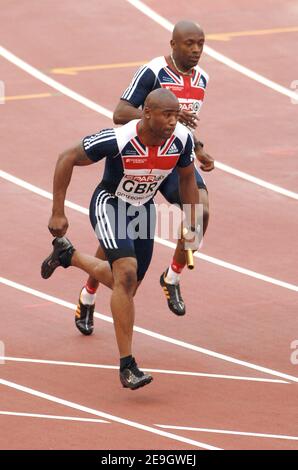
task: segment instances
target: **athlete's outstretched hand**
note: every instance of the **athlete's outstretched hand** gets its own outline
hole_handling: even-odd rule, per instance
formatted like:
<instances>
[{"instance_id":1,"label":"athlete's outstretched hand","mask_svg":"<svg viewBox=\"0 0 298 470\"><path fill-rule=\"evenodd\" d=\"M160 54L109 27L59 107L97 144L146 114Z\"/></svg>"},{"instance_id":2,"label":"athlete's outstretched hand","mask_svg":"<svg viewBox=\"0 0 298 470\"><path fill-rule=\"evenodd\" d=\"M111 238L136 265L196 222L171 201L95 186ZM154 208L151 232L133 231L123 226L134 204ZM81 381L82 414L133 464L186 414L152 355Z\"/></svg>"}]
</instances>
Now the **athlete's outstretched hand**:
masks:
<instances>
[{"instance_id":1,"label":"athlete's outstretched hand","mask_svg":"<svg viewBox=\"0 0 298 470\"><path fill-rule=\"evenodd\" d=\"M206 153L202 147L198 146L195 150L196 157L199 161L200 163L200 167L203 171L208 172L213 170L214 168L214 159L207 153Z\"/></svg>"},{"instance_id":2,"label":"athlete's outstretched hand","mask_svg":"<svg viewBox=\"0 0 298 470\"><path fill-rule=\"evenodd\" d=\"M196 115L189 111L181 110L180 109L179 116L179 122L192 129L196 129L198 124L199 119Z\"/></svg>"},{"instance_id":3,"label":"athlete's outstretched hand","mask_svg":"<svg viewBox=\"0 0 298 470\"><path fill-rule=\"evenodd\" d=\"M49 230L51 234L55 237L62 237L66 234L68 227L68 221L65 215L61 215L52 215L49 220L48 227Z\"/></svg>"}]
</instances>

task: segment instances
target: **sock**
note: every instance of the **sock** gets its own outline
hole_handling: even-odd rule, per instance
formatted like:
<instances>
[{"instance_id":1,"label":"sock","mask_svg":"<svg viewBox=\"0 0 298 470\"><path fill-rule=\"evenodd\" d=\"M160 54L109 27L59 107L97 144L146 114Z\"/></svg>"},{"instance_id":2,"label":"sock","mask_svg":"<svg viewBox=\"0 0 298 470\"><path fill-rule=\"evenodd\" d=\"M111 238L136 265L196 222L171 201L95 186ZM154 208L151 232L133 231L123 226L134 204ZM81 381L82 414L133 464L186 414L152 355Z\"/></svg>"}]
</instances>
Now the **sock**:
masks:
<instances>
[{"instance_id":1,"label":"sock","mask_svg":"<svg viewBox=\"0 0 298 470\"><path fill-rule=\"evenodd\" d=\"M167 274L165 278L165 281L170 284L178 284L180 279L180 275L184 267L185 266L178 263L177 264L173 258L173 260L167 272Z\"/></svg>"},{"instance_id":2,"label":"sock","mask_svg":"<svg viewBox=\"0 0 298 470\"><path fill-rule=\"evenodd\" d=\"M122 371L130 365L133 360L133 359L132 355L128 355L130 356L122 357L120 359L120 371Z\"/></svg>"},{"instance_id":3,"label":"sock","mask_svg":"<svg viewBox=\"0 0 298 470\"><path fill-rule=\"evenodd\" d=\"M82 290L81 295L81 302L85 305L92 305L95 303L96 295L96 289L92 288L91 288L86 284Z\"/></svg>"}]
</instances>

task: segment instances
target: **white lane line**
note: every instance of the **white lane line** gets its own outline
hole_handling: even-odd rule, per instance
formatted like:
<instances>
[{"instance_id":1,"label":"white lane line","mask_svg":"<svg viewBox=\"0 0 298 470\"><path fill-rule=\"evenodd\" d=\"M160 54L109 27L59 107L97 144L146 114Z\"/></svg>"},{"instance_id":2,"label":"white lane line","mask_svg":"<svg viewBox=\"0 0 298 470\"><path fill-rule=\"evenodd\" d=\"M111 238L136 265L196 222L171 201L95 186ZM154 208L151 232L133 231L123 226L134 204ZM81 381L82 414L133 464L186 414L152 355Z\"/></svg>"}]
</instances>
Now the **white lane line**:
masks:
<instances>
[{"instance_id":1,"label":"white lane line","mask_svg":"<svg viewBox=\"0 0 298 470\"><path fill-rule=\"evenodd\" d=\"M225 379L232 380L249 381L267 383L289 384L289 382L281 380L250 377L237 376L233 375L213 374L193 372L172 370L156 369L148 368L142 365L142 369L147 372L181 376L200 377L206 378ZM37 364L54 365L63 366L80 367L101 369L112 370L119 370L119 366L108 365L89 363L82 363L65 361L47 360L41 359L23 358L3 356L0 356L0 361L20 362Z\"/></svg>"},{"instance_id":2,"label":"white lane line","mask_svg":"<svg viewBox=\"0 0 298 470\"><path fill-rule=\"evenodd\" d=\"M233 264L199 252L195 252L194 256L205 261L250 277L293 291L298 292L298 286L293 284L276 279ZM29 183L6 172L0 170L0 177L8 181L47 199L52 200L53 198L52 193L51 193ZM88 209L81 206L70 201L66 200L64 205L83 214L89 215ZM154 241L173 250L177 247L174 243L156 236Z\"/></svg>"},{"instance_id":3,"label":"white lane line","mask_svg":"<svg viewBox=\"0 0 298 470\"><path fill-rule=\"evenodd\" d=\"M206 428L188 427L180 426L162 425L156 424L157 427L165 429L179 430L192 431L210 433L222 434L242 436L257 437L273 439L294 440L298 440L298 437L294 436L283 435L275 434L269 434L259 433L245 432L225 430L212 429Z\"/></svg>"},{"instance_id":4,"label":"white lane line","mask_svg":"<svg viewBox=\"0 0 298 470\"><path fill-rule=\"evenodd\" d=\"M231 174L252 183L264 188L296 200L298 200L298 193L292 192L294 191L287 190L277 185L268 182L262 179L258 178L236 169L230 166L217 161L215 161L215 167L221 170Z\"/></svg>"},{"instance_id":5,"label":"white lane line","mask_svg":"<svg viewBox=\"0 0 298 470\"><path fill-rule=\"evenodd\" d=\"M276 279L271 277L233 264L216 258L199 252L194 253L195 257L216 265L236 272L271 284L293 291L298 293L298 286L293 284ZM155 237L155 241L160 244L168 247L176 250L176 244L167 240L157 237Z\"/></svg>"},{"instance_id":6,"label":"white lane line","mask_svg":"<svg viewBox=\"0 0 298 470\"><path fill-rule=\"evenodd\" d=\"M134 331L159 340L190 350L215 358L231 363L239 365L263 373L278 377L285 380L298 383L298 377L287 374L265 367L261 366L245 361L239 360L227 355L222 354L182 341L136 326L134 326ZM44 293L4 278L0 276L0 283L18 290L27 293L36 297L44 299L67 308L74 312L76 309L76 305L53 296ZM113 318L99 313L95 313L95 317L100 319L109 323L113 323Z\"/></svg>"},{"instance_id":7,"label":"white lane line","mask_svg":"<svg viewBox=\"0 0 298 470\"><path fill-rule=\"evenodd\" d=\"M29 183L2 170L0 170L0 177L3 179L23 188L33 193L50 200L53 200L53 195L49 192ZM89 216L89 210L83 207L68 200L65 200L65 206L83 214Z\"/></svg>"},{"instance_id":8,"label":"white lane line","mask_svg":"<svg viewBox=\"0 0 298 470\"><path fill-rule=\"evenodd\" d=\"M109 110L97 104L91 100L77 93L65 86L54 80L22 60L0 45L0 56L1 56L35 78L41 81L47 85L90 109L111 119L112 119L113 113ZM298 193L293 192L276 185L266 182L248 174L216 161L216 166L218 169L270 190L291 198L298 199Z\"/></svg>"},{"instance_id":9,"label":"white lane line","mask_svg":"<svg viewBox=\"0 0 298 470\"><path fill-rule=\"evenodd\" d=\"M0 378L0 384L43 399L74 409L87 413L118 423L134 428L164 437L173 440L185 443L194 446L194 447L212 450L222 450L218 448L204 443L167 432L136 422L113 415L66 400L25 386L9 381ZM138 391L134 392L138 394Z\"/></svg>"},{"instance_id":10,"label":"white lane line","mask_svg":"<svg viewBox=\"0 0 298 470\"><path fill-rule=\"evenodd\" d=\"M98 423L109 424L109 421L104 420L100 419L84 418L61 416L43 414L27 413L16 412L0 411L0 415L7 416L25 417L34 418L39 418L48 419L59 420L74 421L85 422Z\"/></svg>"},{"instance_id":11,"label":"white lane line","mask_svg":"<svg viewBox=\"0 0 298 470\"><path fill-rule=\"evenodd\" d=\"M272 81L244 66L232 60L226 56L218 52L205 44L204 49L204 53L207 55L253 80L254 80L269 88L290 98L296 102L298 102L298 94ZM156 12L141 1L139 0L127 0L127 2L151 19L167 30L171 32L173 31L174 24L169 21Z\"/></svg>"},{"instance_id":12,"label":"white lane line","mask_svg":"<svg viewBox=\"0 0 298 470\"><path fill-rule=\"evenodd\" d=\"M74 100L88 108L96 112L105 116L111 120L113 116L113 113L107 109L99 105L58 82L22 60L16 56L6 49L0 46L0 55L7 60L42 82L66 96Z\"/></svg>"}]
</instances>

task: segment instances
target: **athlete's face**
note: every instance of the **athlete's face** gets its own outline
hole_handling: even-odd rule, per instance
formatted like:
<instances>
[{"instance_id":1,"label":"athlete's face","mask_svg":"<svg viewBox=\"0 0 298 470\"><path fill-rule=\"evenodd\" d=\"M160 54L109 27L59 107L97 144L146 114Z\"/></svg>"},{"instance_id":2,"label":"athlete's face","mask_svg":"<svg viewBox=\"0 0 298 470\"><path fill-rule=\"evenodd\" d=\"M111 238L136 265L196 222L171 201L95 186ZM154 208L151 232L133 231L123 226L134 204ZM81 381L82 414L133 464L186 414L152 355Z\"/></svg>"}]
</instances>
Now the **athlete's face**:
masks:
<instances>
[{"instance_id":1,"label":"athlete's face","mask_svg":"<svg viewBox=\"0 0 298 470\"><path fill-rule=\"evenodd\" d=\"M179 116L180 107L178 102L177 104L172 104L168 106L161 107L157 107L149 111L149 117L148 119L149 125L153 133L158 137L164 139L168 139L173 133L177 123Z\"/></svg>"},{"instance_id":2,"label":"athlete's face","mask_svg":"<svg viewBox=\"0 0 298 470\"><path fill-rule=\"evenodd\" d=\"M176 39L171 41L171 45L174 53L175 58L184 69L189 69L197 65L200 59L202 53L205 40L205 34L201 31L196 32L191 32L182 34Z\"/></svg>"}]
</instances>

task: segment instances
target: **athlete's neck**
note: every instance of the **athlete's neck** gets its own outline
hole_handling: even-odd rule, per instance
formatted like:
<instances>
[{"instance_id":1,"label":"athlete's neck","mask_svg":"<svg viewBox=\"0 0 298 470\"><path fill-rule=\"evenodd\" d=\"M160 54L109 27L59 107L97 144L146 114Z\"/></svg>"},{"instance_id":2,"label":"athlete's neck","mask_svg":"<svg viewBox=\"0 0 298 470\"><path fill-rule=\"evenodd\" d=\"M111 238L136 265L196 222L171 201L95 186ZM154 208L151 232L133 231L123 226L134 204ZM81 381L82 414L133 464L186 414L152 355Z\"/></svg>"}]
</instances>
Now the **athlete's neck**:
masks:
<instances>
[{"instance_id":1,"label":"athlete's neck","mask_svg":"<svg viewBox=\"0 0 298 470\"><path fill-rule=\"evenodd\" d=\"M190 69L185 69L185 67L178 62L180 61L175 58L173 53L171 53L170 56L167 57L167 61L170 65L171 63L173 67L179 74L186 75L192 75L193 71L193 67L189 68Z\"/></svg>"},{"instance_id":2,"label":"athlete's neck","mask_svg":"<svg viewBox=\"0 0 298 470\"><path fill-rule=\"evenodd\" d=\"M147 146L158 146L162 145L165 141L165 139L157 136L156 135L151 129L149 126L148 126L142 120L138 123L137 128L138 136L143 144Z\"/></svg>"}]
</instances>

